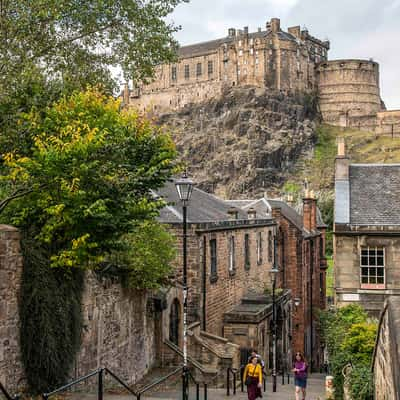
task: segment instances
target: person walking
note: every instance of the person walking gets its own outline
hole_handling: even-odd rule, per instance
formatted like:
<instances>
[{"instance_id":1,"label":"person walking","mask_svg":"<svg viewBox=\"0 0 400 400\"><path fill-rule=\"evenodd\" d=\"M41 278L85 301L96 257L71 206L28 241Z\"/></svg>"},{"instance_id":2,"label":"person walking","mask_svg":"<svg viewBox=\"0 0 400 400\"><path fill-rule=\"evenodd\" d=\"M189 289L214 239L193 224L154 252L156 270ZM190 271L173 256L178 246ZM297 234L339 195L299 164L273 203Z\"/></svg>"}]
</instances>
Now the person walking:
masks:
<instances>
[{"instance_id":1,"label":"person walking","mask_svg":"<svg viewBox=\"0 0 400 400\"><path fill-rule=\"evenodd\" d=\"M261 366L263 370L265 366L265 363L261 356L261 355L258 354L256 349L252 349L251 352L250 356L248 358L248 363L250 363L252 357L257 357L258 362Z\"/></svg>"},{"instance_id":2,"label":"person walking","mask_svg":"<svg viewBox=\"0 0 400 400\"><path fill-rule=\"evenodd\" d=\"M306 398L307 376L307 372L308 366L302 353L296 352L295 359L293 371L295 376L295 392L296 400L305 400ZM302 392L302 399L300 399L300 392Z\"/></svg>"},{"instance_id":3,"label":"person walking","mask_svg":"<svg viewBox=\"0 0 400 400\"><path fill-rule=\"evenodd\" d=\"M257 356L252 356L249 363L246 365L244 373L243 379L247 387L248 400L255 400L258 398L262 398L262 394L261 390L262 386L262 368Z\"/></svg>"}]
</instances>

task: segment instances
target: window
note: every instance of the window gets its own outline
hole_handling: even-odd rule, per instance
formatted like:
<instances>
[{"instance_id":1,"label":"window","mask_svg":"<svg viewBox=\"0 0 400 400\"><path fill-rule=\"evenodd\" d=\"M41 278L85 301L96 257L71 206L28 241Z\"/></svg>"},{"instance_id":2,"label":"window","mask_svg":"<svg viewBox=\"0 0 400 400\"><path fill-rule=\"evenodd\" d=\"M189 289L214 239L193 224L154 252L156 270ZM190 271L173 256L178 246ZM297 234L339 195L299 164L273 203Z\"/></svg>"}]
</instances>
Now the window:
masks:
<instances>
[{"instance_id":1,"label":"window","mask_svg":"<svg viewBox=\"0 0 400 400\"><path fill-rule=\"evenodd\" d=\"M196 76L201 76L202 74L202 65L201 63L197 63L196 70Z\"/></svg>"},{"instance_id":2,"label":"window","mask_svg":"<svg viewBox=\"0 0 400 400\"><path fill-rule=\"evenodd\" d=\"M189 65L185 65L184 68L184 73L185 79L189 79L190 75Z\"/></svg>"},{"instance_id":3,"label":"window","mask_svg":"<svg viewBox=\"0 0 400 400\"><path fill-rule=\"evenodd\" d=\"M242 45L242 41L240 39L238 43L239 47L243 46Z\"/></svg>"},{"instance_id":4,"label":"window","mask_svg":"<svg viewBox=\"0 0 400 400\"><path fill-rule=\"evenodd\" d=\"M255 64L258 65L259 64L259 60L257 57L255 60Z\"/></svg>"},{"instance_id":5,"label":"window","mask_svg":"<svg viewBox=\"0 0 400 400\"><path fill-rule=\"evenodd\" d=\"M272 232L270 231L268 231L268 261L271 262L273 261L273 243Z\"/></svg>"},{"instance_id":6,"label":"window","mask_svg":"<svg viewBox=\"0 0 400 400\"><path fill-rule=\"evenodd\" d=\"M258 232L257 235L257 264L260 265L262 264L262 232Z\"/></svg>"},{"instance_id":7,"label":"window","mask_svg":"<svg viewBox=\"0 0 400 400\"><path fill-rule=\"evenodd\" d=\"M250 267L250 241L249 234L245 234L244 239L244 258L245 266L244 264L245 269L249 269Z\"/></svg>"},{"instance_id":8,"label":"window","mask_svg":"<svg viewBox=\"0 0 400 400\"><path fill-rule=\"evenodd\" d=\"M234 236L230 236L229 241L229 273L230 275L234 274L235 270L235 238Z\"/></svg>"},{"instance_id":9,"label":"window","mask_svg":"<svg viewBox=\"0 0 400 400\"><path fill-rule=\"evenodd\" d=\"M385 252L384 248L380 247L362 247L361 252L360 262L361 272L361 288L381 289L385 289Z\"/></svg>"},{"instance_id":10,"label":"window","mask_svg":"<svg viewBox=\"0 0 400 400\"><path fill-rule=\"evenodd\" d=\"M212 75L213 73L213 61L208 61L208 75Z\"/></svg>"},{"instance_id":11,"label":"window","mask_svg":"<svg viewBox=\"0 0 400 400\"><path fill-rule=\"evenodd\" d=\"M210 279L214 283L217 279L217 243L216 239L213 239L209 241L210 249L210 266L211 264Z\"/></svg>"},{"instance_id":12,"label":"window","mask_svg":"<svg viewBox=\"0 0 400 400\"><path fill-rule=\"evenodd\" d=\"M243 56L243 51L241 50L239 50L239 56Z\"/></svg>"},{"instance_id":13,"label":"window","mask_svg":"<svg viewBox=\"0 0 400 400\"><path fill-rule=\"evenodd\" d=\"M252 47L250 50L250 54L253 55L254 51L254 50Z\"/></svg>"},{"instance_id":14,"label":"window","mask_svg":"<svg viewBox=\"0 0 400 400\"><path fill-rule=\"evenodd\" d=\"M177 70L176 66L173 66L171 72L171 77L172 81L176 81L177 79Z\"/></svg>"}]
</instances>

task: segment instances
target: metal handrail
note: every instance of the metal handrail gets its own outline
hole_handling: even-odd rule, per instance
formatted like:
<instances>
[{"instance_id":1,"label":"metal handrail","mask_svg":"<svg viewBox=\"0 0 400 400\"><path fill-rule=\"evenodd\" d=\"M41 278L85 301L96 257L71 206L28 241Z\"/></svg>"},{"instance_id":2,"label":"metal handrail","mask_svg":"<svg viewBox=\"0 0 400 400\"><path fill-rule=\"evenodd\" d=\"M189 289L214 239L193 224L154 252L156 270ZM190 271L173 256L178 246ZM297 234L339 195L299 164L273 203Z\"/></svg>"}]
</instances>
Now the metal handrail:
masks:
<instances>
[{"instance_id":1,"label":"metal handrail","mask_svg":"<svg viewBox=\"0 0 400 400\"><path fill-rule=\"evenodd\" d=\"M136 395L137 396L137 400L140 400L142 394L148 391L154 387L165 381L172 376L177 374L179 371L183 370L183 367L179 367L167 375L150 384L149 384L140 390L138 392Z\"/></svg>"},{"instance_id":2,"label":"metal handrail","mask_svg":"<svg viewBox=\"0 0 400 400\"><path fill-rule=\"evenodd\" d=\"M230 375L232 375L233 379L233 395L236 395L236 378L237 374L240 370L240 369L228 367L227 370L227 396L230 396Z\"/></svg>"},{"instance_id":3,"label":"metal handrail","mask_svg":"<svg viewBox=\"0 0 400 400\"><path fill-rule=\"evenodd\" d=\"M100 375L102 371L102 369L100 368L84 376L77 379L50 392L42 394L42 398L45 400L54 395L80 383L85 380L90 378L96 375Z\"/></svg>"},{"instance_id":4,"label":"metal handrail","mask_svg":"<svg viewBox=\"0 0 400 400\"><path fill-rule=\"evenodd\" d=\"M137 393L121 380L120 378L107 368L104 368L104 371L112 377L127 390L133 395L138 398L138 395L140 394Z\"/></svg>"}]
</instances>

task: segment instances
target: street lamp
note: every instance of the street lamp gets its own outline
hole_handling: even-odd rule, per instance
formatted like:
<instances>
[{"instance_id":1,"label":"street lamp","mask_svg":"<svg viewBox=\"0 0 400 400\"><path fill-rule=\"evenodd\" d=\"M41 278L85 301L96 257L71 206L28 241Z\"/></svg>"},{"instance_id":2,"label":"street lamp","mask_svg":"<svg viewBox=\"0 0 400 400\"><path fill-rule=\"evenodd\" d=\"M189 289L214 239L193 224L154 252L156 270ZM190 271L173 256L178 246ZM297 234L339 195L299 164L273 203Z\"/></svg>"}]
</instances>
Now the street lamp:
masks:
<instances>
[{"instance_id":1,"label":"street lamp","mask_svg":"<svg viewBox=\"0 0 400 400\"><path fill-rule=\"evenodd\" d=\"M187 301L188 297L187 274L187 205L191 196L193 188L193 184L192 180L188 178L185 172L183 176L175 181L176 190L182 203L183 215L183 363L182 388L183 400L188 400L189 396L188 390L189 386L187 362Z\"/></svg>"},{"instance_id":2,"label":"street lamp","mask_svg":"<svg viewBox=\"0 0 400 400\"><path fill-rule=\"evenodd\" d=\"M272 286L272 294L273 316L272 332L273 334L273 367L272 371L273 383L273 392L276 392L277 388L276 363L277 365L277 351L276 347L277 333L276 309L275 288L276 290L276 278L279 271L277 267L276 268L275 253L274 260L274 266L269 272L271 280Z\"/></svg>"}]
</instances>

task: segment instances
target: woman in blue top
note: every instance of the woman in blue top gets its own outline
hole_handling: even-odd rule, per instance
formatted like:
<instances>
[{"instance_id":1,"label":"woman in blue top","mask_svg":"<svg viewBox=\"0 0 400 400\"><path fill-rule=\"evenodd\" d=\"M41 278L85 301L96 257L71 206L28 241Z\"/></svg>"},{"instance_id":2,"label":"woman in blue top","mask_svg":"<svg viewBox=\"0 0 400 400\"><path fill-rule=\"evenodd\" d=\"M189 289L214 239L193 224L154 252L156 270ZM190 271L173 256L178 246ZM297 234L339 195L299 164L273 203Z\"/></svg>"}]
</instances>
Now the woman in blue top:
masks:
<instances>
[{"instance_id":1,"label":"woman in blue top","mask_svg":"<svg viewBox=\"0 0 400 400\"><path fill-rule=\"evenodd\" d=\"M293 371L295 375L295 390L296 400L300 400L300 392L302 392L302 400L305 400L306 396L307 376L307 371L308 367L306 362L302 353L298 352L295 356L295 359Z\"/></svg>"}]
</instances>

